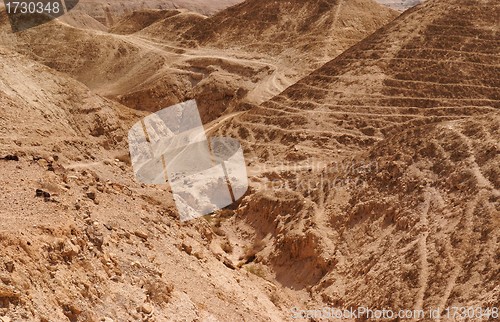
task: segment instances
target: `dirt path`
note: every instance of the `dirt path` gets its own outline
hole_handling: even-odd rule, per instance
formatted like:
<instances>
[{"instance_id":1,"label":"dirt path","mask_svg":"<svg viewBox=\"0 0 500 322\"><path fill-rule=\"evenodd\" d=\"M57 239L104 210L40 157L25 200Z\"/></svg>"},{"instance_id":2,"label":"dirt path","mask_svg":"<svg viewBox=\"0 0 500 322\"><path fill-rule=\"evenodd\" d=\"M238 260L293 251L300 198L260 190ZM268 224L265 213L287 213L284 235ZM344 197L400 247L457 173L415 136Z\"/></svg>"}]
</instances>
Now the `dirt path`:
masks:
<instances>
[{"instance_id":1,"label":"dirt path","mask_svg":"<svg viewBox=\"0 0 500 322\"><path fill-rule=\"evenodd\" d=\"M425 294L427 289L429 277L429 268L428 257L427 240L429 233L429 224L428 217L431 204L431 192L425 190L424 195L424 201L421 205L419 210L420 214L420 223L422 226L423 233L418 243L418 248L420 260L419 287L417 294L416 302L414 308L415 311L421 311L424 307Z\"/></svg>"},{"instance_id":2,"label":"dirt path","mask_svg":"<svg viewBox=\"0 0 500 322\"><path fill-rule=\"evenodd\" d=\"M225 55L221 55L222 52L208 49L188 49L153 41L136 35L111 35L121 40L150 52L154 52L168 60L168 69L172 69L172 62L176 62L180 65L190 66L189 60L194 59L219 59L234 64L245 66L254 66L257 70L266 67L273 71L269 76L261 80L251 91L248 95L249 99L258 104L278 94L296 81L294 77L288 77L285 75L291 73L290 69L269 60L261 58L255 59L240 57L238 53ZM161 69L167 69L166 65ZM244 53L239 54L244 55Z\"/></svg>"}]
</instances>

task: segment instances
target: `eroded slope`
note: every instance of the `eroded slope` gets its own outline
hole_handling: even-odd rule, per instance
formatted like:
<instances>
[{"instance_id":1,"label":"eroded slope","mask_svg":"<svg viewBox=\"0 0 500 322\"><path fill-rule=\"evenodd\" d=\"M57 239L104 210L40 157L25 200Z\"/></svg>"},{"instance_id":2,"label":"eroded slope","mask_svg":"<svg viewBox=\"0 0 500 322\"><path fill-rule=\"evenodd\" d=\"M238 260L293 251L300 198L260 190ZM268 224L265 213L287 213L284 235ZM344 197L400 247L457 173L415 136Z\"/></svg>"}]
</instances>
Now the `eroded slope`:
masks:
<instances>
[{"instance_id":1,"label":"eroded slope","mask_svg":"<svg viewBox=\"0 0 500 322\"><path fill-rule=\"evenodd\" d=\"M497 17L500 9L495 1L450 1L429 1L407 12L396 20L266 103L234 117L213 134L233 135L245 143L252 180L252 193L244 199L234 218L222 224L236 240L245 240L250 236L255 236L236 257L244 268L261 271L261 275L274 280L289 290L289 294L310 295L313 300L303 308L317 309L326 305L344 308L363 306L374 308L409 309L442 309L451 306L472 306L495 307L499 304L498 277L499 172L499 80L500 59Z\"/></svg>"},{"instance_id":2,"label":"eroded slope","mask_svg":"<svg viewBox=\"0 0 500 322\"><path fill-rule=\"evenodd\" d=\"M258 0L249 0L243 4L226 10L214 17L208 19L179 10L144 11L128 15L110 30L125 35L72 27L58 20L15 35L9 33L6 17L2 18L3 28L2 43L82 82L98 93L137 110L156 111L167 106L192 98L199 99L203 121L211 121L222 115L240 109L240 104L259 104L277 94L320 64L327 61L392 19L396 13L369 0L357 0L353 2L332 2L325 6L315 2L292 1L288 6L280 2L270 3ZM252 30L249 25L260 25L263 18L260 13L269 11L277 15L276 21L267 21L262 30ZM230 18L231 24L219 20L234 16L246 17L242 20ZM288 24L300 14L299 25ZM268 43L276 43L276 50L269 50ZM257 15L246 14L247 6ZM246 40L251 47L239 46ZM196 39L201 46L192 46ZM210 38L197 39L200 34ZM242 29L241 37L234 37ZM318 13L322 17L316 22ZM221 33L216 38L214 32ZM309 45L314 37L315 43Z\"/></svg>"},{"instance_id":3,"label":"eroded slope","mask_svg":"<svg viewBox=\"0 0 500 322\"><path fill-rule=\"evenodd\" d=\"M311 155L337 154L337 150L348 153L369 146L382 139L388 133L413 125L494 111L500 105L499 86L500 62L498 28L496 21L500 9L494 1L478 1L465 2L449 1L431 1L422 6L409 10L396 20L292 86L271 100L235 119L231 132L249 142L249 147L259 155L265 155L268 143L279 141L292 160L294 152L289 149L295 146L302 156Z\"/></svg>"},{"instance_id":4,"label":"eroded slope","mask_svg":"<svg viewBox=\"0 0 500 322\"><path fill-rule=\"evenodd\" d=\"M236 48L246 51L271 54L293 63L307 64L310 70L317 68L323 63L336 56L355 43L397 16L396 12L386 8L370 0L361 0L345 1L341 0L319 1L268 1L255 0L244 2L229 8L201 22L185 34L186 38L195 41L202 46L213 46L219 48Z\"/></svg>"},{"instance_id":5,"label":"eroded slope","mask_svg":"<svg viewBox=\"0 0 500 322\"><path fill-rule=\"evenodd\" d=\"M25 321L93 321L111 318L120 321L153 319L157 321L241 320L248 316L260 321L281 321L286 318L271 302L272 287L246 271L235 270L220 247L221 241L207 220L180 225L167 186L149 187L136 183L129 161L124 135L131 124L144 116L93 93L83 84L17 53L0 48L0 218L0 315L2 320Z\"/></svg>"}]
</instances>

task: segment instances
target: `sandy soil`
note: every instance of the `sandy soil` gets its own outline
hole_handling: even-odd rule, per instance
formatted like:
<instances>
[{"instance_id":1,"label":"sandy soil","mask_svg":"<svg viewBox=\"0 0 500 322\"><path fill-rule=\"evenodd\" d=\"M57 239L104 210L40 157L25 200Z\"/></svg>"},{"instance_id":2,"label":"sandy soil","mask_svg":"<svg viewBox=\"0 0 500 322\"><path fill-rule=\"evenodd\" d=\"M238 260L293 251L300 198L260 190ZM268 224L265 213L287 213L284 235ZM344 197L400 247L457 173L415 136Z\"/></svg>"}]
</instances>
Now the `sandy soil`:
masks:
<instances>
[{"instance_id":1,"label":"sandy soil","mask_svg":"<svg viewBox=\"0 0 500 322\"><path fill-rule=\"evenodd\" d=\"M109 1L113 24L92 12L74 14L13 36L3 12L0 17L0 321L292 321L292 308L319 309L323 307L428 310L456 306L499 307L500 141L498 19L500 9L494 0L430 0L400 15L371 1L249 1L212 15L217 9L195 13L181 8L126 8ZM251 190L237 204L198 220L180 224L168 186L139 185L133 177L127 145L127 130L138 120L153 111L192 97L199 99L207 134L235 137L244 145Z\"/></svg>"},{"instance_id":2,"label":"sandy soil","mask_svg":"<svg viewBox=\"0 0 500 322\"><path fill-rule=\"evenodd\" d=\"M5 21L2 40L4 44L52 68L70 75L99 94L118 101L131 108L148 111L155 111L167 106L195 97L200 104L203 121L212 121L223 114L245 109L250 105L257 105L278 94L314 69L333 58L395 17L397 13L370 1L358 0L353 2L339 3L322 9L321 2L305 3L297 0L284 5L280 2L255 1L249 9L247 4L239 5L209 18L181 10L158 10L140 11L125 17L114 25L109 32L88 29L90 23L70 25L71 21L55 21L16 35L11 35ZM230 18L247 14L255 23L265 19L260 8L273 12L281 19L276 30L271 24L261 25L262 29L246 28L241 32L241 25L249 25ZM322 13L318 23L308 25L320 9ZM358 16L357 20L351 23L345 23L353 15ZM293 18L301 17L293 26L288 21ZM310 45L311 37L316 40ZM277 40L276 35L283 35Z\"/></svg>"}]
</instances>

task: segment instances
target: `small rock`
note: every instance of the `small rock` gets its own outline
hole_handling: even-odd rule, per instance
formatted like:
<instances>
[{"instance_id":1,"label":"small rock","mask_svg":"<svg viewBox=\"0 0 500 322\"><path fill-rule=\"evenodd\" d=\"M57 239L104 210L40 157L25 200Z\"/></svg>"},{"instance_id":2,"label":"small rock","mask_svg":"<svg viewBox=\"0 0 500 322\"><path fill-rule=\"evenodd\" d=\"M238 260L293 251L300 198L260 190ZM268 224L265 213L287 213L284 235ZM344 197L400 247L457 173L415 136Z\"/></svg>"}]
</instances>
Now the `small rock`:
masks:
<instances>
[{"instance_id":1,"label":"small rock","mask_svg":"<svg viewBox=\"0 0 500 322\"><path fill-rule=\"evenodd\" d=\"M149 303L144 303L141 308L142 312L146 314L151 314L153 312L153 308L151 304Z\"/></svg>"},{"instance_id":2,"label":"small rock","mask_svg":"<svg viewBox=\"0 0 500 322\"><path fill-rule=\"evenodd\" d=\"M96 200L96 192L94 191L90 191L86 193L86 195L89 199L94 200Z\"/></svg>"},{"instance_id":3,"label":"small rock","mask_svg":"<svg viewBox=\"0 0 500 322\"><path fill-rule=\"evenodd\" d=\"M114 322L114 320L108 317L106 317L100 321L107 322Z\"/></svg>"},{"instance_id":4,"label":"small rock","mask_svg":"<svg viewBox=\"0 0 500 322\"><path fill-rule=\"evenodd\" d=\"M102 233L97 226L93 225L89 225L85 230L85 231L90 242L96 246L100 249L103 244L104 240L103 234Z\"/></svg>"},{"instance_id":5,"label":"small rock","mask_svg":"<svg viewBox=\"0 0 500 322\"><path fill-rule=\"evenodd\" d=\"M14 262L12 261L8 261L10 262L6 262L5 265L6 270L10 273L12 273L14 270Z\"/></svg>"},{"instance_id":6,"label":"small rock","mask_svg":"<svg viewBox=\"0 0 500 322\"><path fill-rule=\"evenodd\" d=\"M80 250L79 246L75 245L71 242L70 241L66 241L64 244L62 254L65 257L70 260L79 254Z\"/></svg>"},{"instance_id":7,"label":"small rock","mask_svg":"<svg viewBox=\"0 0 500 322\"><path fill-rule=\"evenodd\" d=\"M42 159L37 159L37 161L36 161L39 165L40 167L44 168L48 166L48 162L45 159L41 158Z\"/></svg>"},{"instance_id":8,"label":"small rock","mask_svg":"<svg viewBox=\"0 0 500 322\"><path fill-rule=\"evenodd\" d=\"M148 239L148 234L142 231L135 231L134 234L138 237L143 239L146 240Z\"/></svg>"},{"instance_id":9,"label":"small rock","mask_svg":"<svg viewBox=\"0 0 500 322\"><path fill-rule=\"evenodd\" d=\"M8 155L3 158L3 159L7 161L19 161L19 157L16 155Z\"/></svg>"},{"instance_id":10,"label":"small rock","mask_svg":"<svg viewBox=\"0 0 500 322\"><path fill-rule=\"evenodd\" d=\"M45 202L46 202L50 201L51 195L49 192L44 191L41 189L36 189L36 197L43 197Z\"/></svg>"},{"instance_id":11,"label":"small rock","mask_svg":"<svg viewBox=\"0 0 500 322\"><path fill-rule=\"evenodd\" d=\"M122 280L119 276L115 275L113 275L110 279L111 281L118 282L122 281Z\"/></svg>"},{"instance_id":12,"label":"small rock","mask_svg":"<svg viewBox=\"0 0 500 322\"><path fill-rule=\"evenodd\" d=\"M188 245L184 243L183 242L182 247L181 245L183 251L190 255L192 254L192 246Z\"/></svg>"},{"instance_id":13,"label":"small rock","mask_svg":"<svg viewBox=\"0 0 500 322\"><path fill-rule=\"evenodd\" d=\"M4 274L3 274L1 275L0 276L0 281L6 285L10 285L12 283L12 279L8 276ZM1 315L1 311L0 313Z\"/></svg>"},{"instance_id":14,"label":"small rock","mask_svg":"<svg viewBox=\"0 0 500 322\"><path fill-rule=\"evenodd\" d=\"M237 268L235 266L228 258L224 258L223 263L225 266L233 270Z\"/></svg>"}]
</instances>

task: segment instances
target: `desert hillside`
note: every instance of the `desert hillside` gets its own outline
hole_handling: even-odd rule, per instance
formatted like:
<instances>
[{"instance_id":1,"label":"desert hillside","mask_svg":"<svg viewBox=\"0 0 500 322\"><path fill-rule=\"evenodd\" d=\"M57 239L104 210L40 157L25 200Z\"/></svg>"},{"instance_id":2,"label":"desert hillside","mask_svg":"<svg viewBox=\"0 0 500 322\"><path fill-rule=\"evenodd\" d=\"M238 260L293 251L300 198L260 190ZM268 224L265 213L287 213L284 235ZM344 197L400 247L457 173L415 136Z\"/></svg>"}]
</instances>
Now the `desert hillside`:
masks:
<instances>
[{"instance_id":1,"label":"desert hillside","mask_svg":"<svg viewBox=\"0 0 500 322\"><path fill-rule=\"evenodd\" d=\"M282 142L283 153L289 153L292 161L295 153L291 148L299 149L300 156L340 152L349 154L360 149L364 149L385 138L388 133L394 133L409 126L495 112L500 107L498 87L499 63L496 17L500 9L491 1L478 1L459 6L453 1L432 1L405 13L394 21L312 73L267 102L234 119L232 126L234 133L249 133L241 138L248 141L253 151L265 157L268 142Z\"/></svg>"},{"instance_id":2,"label":"desert hillside","mask_svg":"<svg viewBox=\"0 0 500 322\"><path fill-rule=\"evenodd\" d=\"M179 15L181 11L173 9L172 10L150 9L144 10L137 10L124 16L114 24L110 27L110 32L118 34L131 34L139 31L153 24L168 18ZM174 31L174 34L178 34L178 31Z\"/></svg>"},{"instance_id":3,"label":"desert hillside","mask_svg":"<svg viewBox=\"0 0 500 322\"><path fill-rule=\"evenodd\" d=\"M113 25L124 16L130 14L135 11L149 9L185 9L205 15L211 15L237 3L241 2L241 0L220 0L216 1L208 0L162 0L134 1L110 0L106 1L92 0L80 0L78 5L75 10L89 15L103 24L109 27Z\"/></svg>"},{"instance_id":4,"label":"desert hillside","mask_svg":"<svg viewBox=\"0 0 500 322\"><path fill-rule=\"evenodd\" d=\"M231 119L216 132L240 138L256 169L253 184L255 193L245 199L236 216L225 227L236 235L245 227L267 246L258 249L254 256L270 276L291 289L306 289L318 301L343 308L360 306L423 309L474 305L491 307L499 304L498 278L499 168L499 77L500 60L497 17L500 9L495 1L467 1L432 1L411 10L269 101Z\"/></svg>"},{"instance_id":5,"label":"desert hillside","mask_svg":"<svg viewBox=\"0 0 500 322\"><path fill-rule=\"evenodd\" d=\"M371 0L285 1L172 1L130 2L81 0L82 8L54 21L13 35L4 10L0 10L0 257L0 321L73 321L324 321L315 314L324 307L427 312L413 321L453 321L457 318L429 319L428 310L462 307L500 308L500 172L500 41L498 21L500 7L495 0L429 0L400 14ZM236 138L243 145L250 187L244 197L225 209L195 220L180 222L169 185L143 185L135 179L126 136L131 126L153 112L190 98L197 99L207 135ZM375 321L365 315L343 321ZM479 320L496 321L492 315Z\"/></svg>"},{"instance_id":6,"label":"desert hillside","mask_svg":"<svg viewBox=\"0 0 500 322\"><path fill-rule=\"evenodd\" d=\"M93 93L83 84L17 53L0 48L0 164L0 218L0 320L5 321L154 321L240 320L249 315L264 322L269 314L275 322L287 318L270 300L277 287L244 270L236 270L224 251L224 237L215 225L204 219L181 226L166 187L147 187L137 183L130 168L126 140L126 130L143 115Z\"/></svg>"},{"instance_id":7,"label":"desert hillside","mask_svg":"<svg viewBox=\"0 0 500 322\"><path fill-rule=\"evenodd\" d=\"M372 0L328 1L315 0L311 1L294 0L290 1L271 1L256 0L243 2L219 13L209 19L204 20L186 33L185 37L194 41L199 45L212 47L238 49L245 51L271 54L289 62L303 65L307 64L312 68L317 68L331 57L335 57L353 44L353 40L363 38L363 35L371 33L396 16L394 11L382 7Z\"/></svg>"},{"instance_id":8,"label":"desert hillside","mask_svg":"<svg viewBox=\"0 0 500 322\"><path fill-rule=\"evenodd\" d=\"M223 114L241 110L240 105L259 104L279 93L312 70L336 56L395 17L398 13L368 0L359 0L344 3L340 2L321 7L319 2L290 1L287 6L279 2L248 0L242 4L223 11L216 16L207 18L184 10L142 10L125 16L110 28L110 32L88 28L82 23L71 25L69 19L51 22L15 35L10 33L6 18L3 19L3 35L1 43L50 67L67 74L88 86L97 93L137 110L153 111L192 98L199 100L203 121L212 121ZM248 24L262 25L263 18L260 12L273 12L280 20L265 22L265 30L255 31L248 28ZM234 35L244 29L240 38L255 44L250 47L242 47L235 42ZM222 21L230 16L245 17L245 21L237 19L228 23ZM291 25L286 22L296 18L300 12L300 25ZM270 51L267 42L276 43L276 51ZM244 16L249 6L255 14ZM322 16L319 23L314 22L318 13ZM214 31L220 32L215 44ZM257 37L257 31L269 39ZM205 42L204 34L211 35ZM311 46L310 39L316 39ZM204 30L214 30L211 34Z\"/></svg>"}]
</instances>

